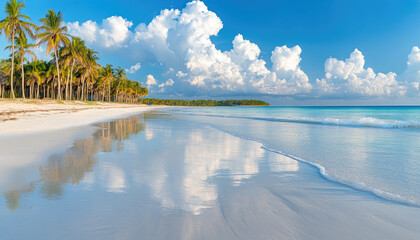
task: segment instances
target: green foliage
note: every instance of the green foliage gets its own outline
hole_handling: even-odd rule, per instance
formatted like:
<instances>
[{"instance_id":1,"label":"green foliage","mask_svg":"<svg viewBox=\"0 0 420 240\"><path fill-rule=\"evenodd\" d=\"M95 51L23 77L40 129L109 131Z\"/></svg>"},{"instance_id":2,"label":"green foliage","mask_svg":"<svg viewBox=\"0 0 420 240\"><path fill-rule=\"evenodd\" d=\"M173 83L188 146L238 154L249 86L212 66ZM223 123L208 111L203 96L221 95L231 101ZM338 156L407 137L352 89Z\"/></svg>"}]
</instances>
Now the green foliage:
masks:
<instances>
[{"instance_id":1,"label":"green foliage","mask_svg":"<svg viewBox=\"0 0 420 240\"><path fill-rule=\"evenodd\" d=\"M257 100L218 100L220 101L214 100L196 100L164 99L144 99L143 102L144 104L148 104L150 103L156 105L179 106L269 106L269 104L263 101Z\"/></svg>"},{"instance_id":2,"label":"green foliage","mask_svg":"<svg viewBox=\"0 0 420 240\"><path fill-rule=\"evenodd\" d=\"M21 14L26 5L21 1L15 0L7 0L5 8L5 18L0 21L0 34L4 34L11 45L5 48L11 51L10 59L0 60L0 98L9 97L15 98L15 96L25 98L25 95L32 99L41 99L74 100L85 101L89 100L98 101L109 101L129 103L138 103L140 99L148 94L148 88L142 87L139 82L128 79L124 70L120 67L114 68L107 63L104 68L98 63L99 59L96 51L85 46L84 42L79 38L67 34L67 28L64 24L63 14L59 11L48 10L44 18L40 19L40 26L35 25L28 16ZM47 57L49 53L53 59L47 62L37 60L37 55L30 49L46 44ZM13 89L20 85L20 93ZM33 39L35 43L28 42L28 38ZM27 56L33 57L29 60Z\"/></svg>"}]
</instances>

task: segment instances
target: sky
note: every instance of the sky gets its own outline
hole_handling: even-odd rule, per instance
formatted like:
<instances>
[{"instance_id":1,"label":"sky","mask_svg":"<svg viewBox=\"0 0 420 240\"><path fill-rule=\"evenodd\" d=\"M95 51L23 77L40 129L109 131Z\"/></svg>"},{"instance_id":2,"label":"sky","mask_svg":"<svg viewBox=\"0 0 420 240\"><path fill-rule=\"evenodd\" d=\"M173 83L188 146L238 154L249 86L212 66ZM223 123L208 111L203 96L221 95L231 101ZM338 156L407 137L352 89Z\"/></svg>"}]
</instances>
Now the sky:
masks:
<instances>
[{"instance_id":1,"label":"sky","mask_svg":"<svg viewBox=\"0 0 420 240\"><path fill-rule=\"evenodd\" d=\"M129 78L140 82L149 88L151 97L195 99L207 98L222 99L251 98L264 100L276 105L418 105L420 101L420 46L420 0L319 0L315 1L293 0L228 1L217 0L197 1L159 0L150 1L116 0L27 0L24 12L36 22L50 9L63 12L65 24L72 35L82 38L88 46L98 51L101 65L107 63L126 69ZM38 52L45 57L45 48L39 48ZM7 43L2 35L0 42L4 47ZM5 58L9 53L2 51L0 57ZM4 18L4 13L0 13L0 18Z\"/></svg>"}]
</instances>

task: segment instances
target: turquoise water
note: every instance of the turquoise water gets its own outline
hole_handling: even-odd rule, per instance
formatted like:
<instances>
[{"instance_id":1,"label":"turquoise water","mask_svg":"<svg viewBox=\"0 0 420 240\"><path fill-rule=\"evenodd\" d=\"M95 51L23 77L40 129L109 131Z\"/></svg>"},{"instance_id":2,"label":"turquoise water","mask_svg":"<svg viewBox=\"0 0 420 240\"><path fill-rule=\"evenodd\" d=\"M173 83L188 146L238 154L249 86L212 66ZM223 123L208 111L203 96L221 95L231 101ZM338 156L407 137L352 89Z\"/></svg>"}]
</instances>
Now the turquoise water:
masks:
<instances>
[{"instance_id":1,"label":"turquoise water","mask_svg":"<svg viewBox=\"0 0 420 240\"><path fill-rule=\"evenodd\" d=\"M296 159L317 166L324 177L393 201L420 206L420 107L244 107L232 108L173 108L169 111L185 119L208 125L236 136L257 141L263 144L264 148Z\"/></svg>"}]
</instances>

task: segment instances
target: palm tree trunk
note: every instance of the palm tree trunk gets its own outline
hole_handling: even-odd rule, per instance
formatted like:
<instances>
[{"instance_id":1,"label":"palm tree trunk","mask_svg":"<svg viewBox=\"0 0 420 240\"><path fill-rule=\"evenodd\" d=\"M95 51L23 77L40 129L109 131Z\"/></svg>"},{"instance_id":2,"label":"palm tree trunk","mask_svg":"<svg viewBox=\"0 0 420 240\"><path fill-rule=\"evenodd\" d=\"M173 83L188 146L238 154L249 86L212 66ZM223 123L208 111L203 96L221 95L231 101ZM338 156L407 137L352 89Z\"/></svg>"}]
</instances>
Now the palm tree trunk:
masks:
<instances>
[{"instance_id":1,"label":"palm tree trunk","mask_svg":"<svg viewBox=\"0 0 420 240\"><path fill-rule=\"evenodd\" d=\"M55 95L54 82L51 82L51 98L54 99L55 99Z\"/></svg>"},{"instance_id":2,"label":"palm tree trunk","mask_svg":"<svg viewBox=\"0 0 420 240\"><path fill-rule=\"evenodd\" d=\"M89 85L90 84L86 83L86 96L85 94L86 98L85 98L87 102L89 100L88 95L88 91Z\"/></svg>"},{"instance_id":3,"label":"palm tree trunk","mask_svg":"<svg viewBox=\"0 0 420 240\"><path fill-rule=\"evenodd\" d=\"M11 37L12 39L12 58L11 75L10 83L11 89L11 95L14 100L15 97L13 85L14 71L14 46L15 36L15 32L14 30Z\"/></svg>"},{"instance_id":4,"label":"palm tree trunk","mask_svg":"<svg viewBox=\"0 0 420 240\"><path fill-rule=\"evenodd\" d=\"M30 94L30 99L32 99L32 82L30 85L29 96Z\"/></svg>"},{"instance_id":5,"label":"palm tree trunk","mask_svg":"<svg viewBox=\"0 0 420 240\"><path fill-rule=\"evenodd\" d=\"M39 94L40 88L39 84L37 84L37 88L36 99L39 99Z\"/></svg>"},{"instance_id":6,"label":"palm tree trunk","mask_svg":"<svg viewBox=\"0 0 420 240\"><path fill-rule=\"evenodd\" d=\"M70 86L70 100L72 100L73 96L72 98L73 86L72 82L73 76L73 72L74 60L71 67L71 71Z\"/></svg>"},{"instance_id":7,"label":"palm tree trunk","mask_svg":"<svg viewBox=\"0 0 420 240\"><path fill-rule=\"evenodd\" d=\"M111 82L109 82L109 86L108 90L109 88L108 94L108 98L109 96L108 102L112 101L111 100L111 94L110 96L111 90Z\"/></svg>"},{"instance_id":8,"label":"palm tree trunk","mask_svg":"<svg viewBox=\"0 0 420 240\"><path fill-rule=\"evenodd\" d=\"M24 79L25 81L24 76L24 69L23 60L22 58L21 65L21 70L22 86L22 96L24 100L25 98L25 84L23 83L25 83Z\"/></svg>"},{"instance_id":9,"label":"palm tree trunk","mask_svg":"<svg viewBox=\"0 0 420 240\"><path fill-rule=\"evenodd\" d=\"M57 99L60 100L61 100L61 92L60 77L60 72L57 53L57 48L54 48L55 57L56 61L57 72L58 80L58 94Z\"/></svg>"},{"instance_id":10,"label":"palm tree trunk","mask_svg":"<svg viewBox=\"0 0 420 240\"><path fill-rule=\"evenodd\" d=\"M116 102L118 102L119 98L118 93L119 95L119 90L121 82L121 79L120 79L117 87L116 98Z\"/></svg>"},{"instance_id":11,"label":"palm tree trunk","mask_svg":"<svg viewBox=\"0 0 420 240\"><path fill-rule=\"evenodd\" d=\"M82 82L81 97L82 102L84 100L83 96L84 98L84 85L85 85L83 77L82 78Z\"/></svg>"},{"instance_id":12,"label":"palm tree trunk","mask_svg":"<svg viewBox=\"0 0 420 240\"><path fill-rule=\"evenodd\" d=\"M65 94L65 100L69 100L68 92L69 80L70 72L68 72L66 83Z\"/></svg>"},{"instance_id":13,"label":"palm tree trunk","mask_svg":"<svg viewBox=\"0 0 420 240\"><path fill-rule=\"evenodd\" d=\"M80 100L80 81L77 85L77 99Z\"/></svg>"}]
</instances>

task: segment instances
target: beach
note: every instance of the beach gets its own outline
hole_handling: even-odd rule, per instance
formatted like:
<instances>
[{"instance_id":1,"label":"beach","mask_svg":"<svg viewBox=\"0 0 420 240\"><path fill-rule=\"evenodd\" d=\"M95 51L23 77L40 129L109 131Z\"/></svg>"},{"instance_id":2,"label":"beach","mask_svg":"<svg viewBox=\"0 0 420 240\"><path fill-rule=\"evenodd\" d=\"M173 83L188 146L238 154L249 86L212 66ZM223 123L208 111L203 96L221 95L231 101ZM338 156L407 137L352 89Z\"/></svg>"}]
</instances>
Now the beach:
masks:
<instances>
[{"instance_id":1,"label":"beach","mask_svg":"<svg viewBox=\"0 0 420 240\"><path fill-rule=\"evenodd\" d=\"M253 122L254 131L248 129L249 136L241 135L242 123L249 124L247 119L239 120L235 111L256 111L251 109L240 110L229 108L180 108L158 109L112 120L103 120L98 123L20 135L10 138L0 138L0 145L3 153L0 162L1 175L0 182L0 238L6 239L242 239L417 239L420 235L420 207L390 200L365 190L361 190L326 178L317 166L279 153L279 147L261 137L256 142L254 133L273 132L272 123L282 130L283 136L305 151L305 143L291 136L291 132L295 131L304 137L302 133L290 127L294 124L287 123L288 131L281 127L282 123ZM308 135L310 127L300 123L296 126ZM335 130L330 126L321 126L324 131ZM209 115L216 115L214 111L218 114L224 112L224 118ZM326 173L332 174L327 164ZM236 116L227 118L227 113Z\"/></svg>"},{"instance_id":2,"label":"beach","mask_svg":"<svg viewBox=\"0 0 420 240\"><path fill-rule=\"evenodd\" d=\"M122 1L42 1L6 0L1 7L0 30L2 49L0 60L0 240L129 240L133 239L148 240L248 240L263 239L330 240L343 239L420 240L420 49L417 44L420 1L263 1Z\"/></svg>"},{"instance_id":3,"label":"beach","mask_svg":"<svg viewBox=\"0 0 420 240\"><path fill-rule=\"evenodd\" d=\"M4 135L13 135L46 131L86 125L100 121L107 120L138 113L152 109L152 107L138 104L127 104L100 102L69 101L20 99L13 100L5 99L0 99L0 120L1 124L0 131L0 137Z\"/></svg>"}]
</instances>

